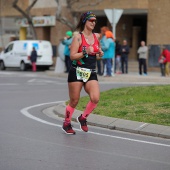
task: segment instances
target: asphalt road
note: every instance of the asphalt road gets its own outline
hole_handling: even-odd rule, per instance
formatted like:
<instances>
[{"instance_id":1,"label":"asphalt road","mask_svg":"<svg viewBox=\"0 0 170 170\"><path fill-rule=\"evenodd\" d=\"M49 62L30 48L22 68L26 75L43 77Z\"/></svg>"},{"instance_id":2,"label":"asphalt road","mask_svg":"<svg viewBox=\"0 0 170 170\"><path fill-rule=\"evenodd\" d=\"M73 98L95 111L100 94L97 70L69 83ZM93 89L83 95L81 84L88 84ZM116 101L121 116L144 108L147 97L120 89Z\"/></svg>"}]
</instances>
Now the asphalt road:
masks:
<instances>
[{"instance_id":1,"label":"asphalt road","mask_svg":"<svg viewBox=\"0 0 170 170\"><path fill-rule=\"evenodd\" d=\"M115 131L94 127L89 127L91 132L87 133L81 132L77 123L73 123L75 129L77 133L76 135L65 135L61 129L62 119L53 119L42 113L44 109L54 105L58 102L68 100L68 93L66 79L64 78L49 77L43 72L31 73L33 72L8 71L0 72L0 170L67 170L144 170L170 170L170 140ZM122 86L130 86L130 84L120 84L112 82L106 83L100 82L101 91ZM83 90L81 95L85 95Z\"/></svg>"}]
</instances>

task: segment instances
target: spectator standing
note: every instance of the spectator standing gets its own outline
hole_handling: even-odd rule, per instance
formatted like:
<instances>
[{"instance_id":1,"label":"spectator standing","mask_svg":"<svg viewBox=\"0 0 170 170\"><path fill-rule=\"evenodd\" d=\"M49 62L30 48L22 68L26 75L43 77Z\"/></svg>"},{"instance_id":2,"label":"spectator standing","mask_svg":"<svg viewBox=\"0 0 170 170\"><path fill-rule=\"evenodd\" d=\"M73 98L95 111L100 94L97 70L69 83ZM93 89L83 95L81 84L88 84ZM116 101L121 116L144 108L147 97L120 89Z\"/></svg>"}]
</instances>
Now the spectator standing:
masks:
<instances>
[{"instance_id":1,"label":"spectator standing","mask_svg":"<svg viewBox=\"0 0 170 170\"><path fill-rule=\"evenodd\" d=\"M70 46L72 42L72 35L73 35L72 31L68 31L67 30L66 35L63 40L62 43L64 46L65 44L64 53L65 57L65 61L66 71L64 72L68 73L70 69L71 65L70 54Z\"/></svg>"},{"instance_id":2,"label":"spectator standing","mask_svg":"<svg viewBox=\"0 0 170 170\"><path fill-rule=\"evenodd\" d=\"M110 30L109 29L109 28L105 26L101 27L100 31L101 29L101 34L100 41L101 47L102 47L106 40L105 32ZM101 75L105 74L104 75L106 74L106 69L104 67L104 61L103 64L103 68L101 65L101 60L97 60L98 73L101 73Z\"/></svg>"},{"instance_id":3,"label":"spectator standing","mask_svg":"<svg viewBox=\"0 0 170 170\"><path fill-rule=\"evenodd\" d=\"M116 56L115 67L115 73L120 74L121 74L121 46L118 40L116 40L115 45L116 43L115 54L116 52L115 58Z\"/></svg>"},{"instance_id":4,"label":"spectator standing","mask_svg":"<svg viewBox=\"0 0 170 170\"><path fill-rule=\"evenodd\" d=\"M127 75L128 71L128 56L130 49L128 45L127 44L127 40L123 40L123 45L121 47L121 66L123 75L125 72Z\"/></svg>"},{"instance_id":5,"label":"spectator standing","mask_svg":"<svg viewBox=\"0 0 170 170\"><path fill-rule=\"evenodd\" d=\"M165 62L166 63L165 66L165 74L166 76L170 76L170 51L164 47L161 55L165 57L164 63Z\"/></svg>"},{"instance_id":6,"label":"spectator standing","mask_svg":"<svg viewBox=\"0 0 170 170\"><path fill-rule=\"evenodd\" d=\"M104 69L106 66L106 75L104 76L109 77L113 76L112 75L112 60L115 55L115 44L113 35L111 31L106 31L105 33L106 39L102 44L102 46L101 47L104 52L104 54L102 58L104 63Z\"/></svg>"},{"instance_id":7,"label":"spectator standing","mask_svg":"<svg viewBox=\"0 0 170 170\"><path fill-rule=\"evenodd\" d=\"M139 74L142 75L142 71L144 75L147 75L147 66L146 62L148 53L148 48L145 44L145 41L141 41L141 45L138 49L137 53L139 54ZM143 71L142 69L143 66Z\"/></svg>"},{"instance_id":8,"label":"spectator standing","mask_svg":"<svg viewBox=\"0 0 170 170\"><path fill-rule=\"evenodd\" d=\"M165 74L165 71L166 59L163 55L161 55L158 60L159 64L160 64L161 76L163 76L164 78Z\"/></svg>"},{"instance_id":9,"label":"spectator standing","mask_svg":"<svg viewBox=\"0 0 170 170\"><path fill-rule=\"evenodd\" d=\"M32 51L30 57L30 58L32 65L32 71L35 72L36 72L37 68L36 67L37 56L37 52L34 46L32 49Z\"/></svg>"}]
</instances>

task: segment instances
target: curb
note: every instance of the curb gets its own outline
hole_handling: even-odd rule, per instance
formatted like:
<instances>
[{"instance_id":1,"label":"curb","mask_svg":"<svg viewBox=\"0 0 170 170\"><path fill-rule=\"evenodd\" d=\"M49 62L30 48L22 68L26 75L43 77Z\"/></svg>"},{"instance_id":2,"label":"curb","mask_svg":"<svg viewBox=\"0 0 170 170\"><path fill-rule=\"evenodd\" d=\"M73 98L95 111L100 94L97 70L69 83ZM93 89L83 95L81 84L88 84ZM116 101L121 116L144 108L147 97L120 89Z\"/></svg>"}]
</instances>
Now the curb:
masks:
<instances>
[{"instance_id":1,"label":"curb","mask_svg":"<svg viewBox=\"0 0 170 170\"><path fill-rule=\"evenodd\" d=\"M116 130L128 132L145 135L158 137L170 139L170 126L165 126L147 123L143 122L139 122L108 117L92 114L91 113L88 119L88 124L90 125L97 126L114 130ZM170 79L166 77L162 77L160 76L160 72L149 72L148 76L140 76L135 72L131 72L128 74L115 75L114 77L106 78L102 76L98 76L99 82L108 83L108 82L121 83L129 83L138 84L145 85L143 84L152 85L156 85L154 84L161 85L165 85L170 84ZM64 118L65 112L65 103L61 103L56 106L52 107L50 112L53 112L50 114L57 116ZM55 73L55 71L47 71L46 74L50 76L61 78L67 78L68 75L64 73ZM82 112L77 110L75 110L75 111L72 118L73 121L76 121L76 117L83 113ZM52 117L55 118L54 116Z\"/></svg>"},{"instance_id":2,"label":"curb","mask_svg":"<svg viewBox=\"0 0 170 170\"><path fill-rule=\"evenodd\" d=\"M117 118L114 118L103 116L92 114L91 113L88 119L88 124L94 126L115 130L133 133L138 134L146 135L150 136L159 137L163 138L170 139L170 126L166 126L153 124L141 122L134 121L121 119ZM47 111L44 112L49 112L46 114L53 114L53 118L61 117L64 118L65 114L65 108L66 106L64 102L62 103L60 103L45 110ZM81 113L82 115L82 111L76 110L75 111L72 117L72 121L76 121L76 119Z\"/></svg>"}]
</instances>

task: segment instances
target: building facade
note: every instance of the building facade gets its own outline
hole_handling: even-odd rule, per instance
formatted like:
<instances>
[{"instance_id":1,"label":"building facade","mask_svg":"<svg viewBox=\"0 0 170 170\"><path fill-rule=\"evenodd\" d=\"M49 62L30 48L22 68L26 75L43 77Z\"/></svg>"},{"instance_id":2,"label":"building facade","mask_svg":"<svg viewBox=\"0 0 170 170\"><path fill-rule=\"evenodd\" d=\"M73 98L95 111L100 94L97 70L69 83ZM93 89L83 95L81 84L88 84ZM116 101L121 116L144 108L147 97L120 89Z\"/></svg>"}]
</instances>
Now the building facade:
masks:
<instances>
[{"instance_id":1,"label":"building facade","mask_svg":"<svg viewBox=\"0 0 170 170\"><path fill-rule=\"evenodd\" d=\"M129 58L131 60L137 60L137 49L139 46L141 40L144 40L151 50L158 47L162 45L170 45L170 24L169 20L170 16L170 0L108 0L104 0L97 5L85 6L82 5L90 3L95 3L95 0L86 0L86 2L81 0L73 5L72 10L78 13L89 10L93 11L97 16L98 22L95 31L99 33L102 26L108 26L112 31L112 26L109 21L103 9L122 9L123 13L120 18L116 26L116 38L121 44L124 38L126 39L131 48ZM40 18L34 21L40 24L35 27L38 39L43 40L49 40L54 47L58 45L63 37L65 36L65 32L70 29L70 28L54 19L52 24L45 24L48 17L54 18L56 14L57 10L57 4L55 0L38 0L34 6L31 10L31 15L35 18ZM21 38L31 39L32 35L28 25L21 25L24 18L17 10L12 7L13 0L1 0L0 7L0 25L1 23L0 32L0 47L3 48L7 41L14 38L23 39ZM71 14L68 10L66 0L59 0L62 4L62 15L68 19L73 22L74 21ZM33 0L19 0L18 4L21 8L25 10L29 6ZM156 61L158 56L153 56L152 54L151 59ZM150 66L155 66L157 62L155 64ZM56 52L54 55L57 56Z\"/></svg>"}]
</instances>

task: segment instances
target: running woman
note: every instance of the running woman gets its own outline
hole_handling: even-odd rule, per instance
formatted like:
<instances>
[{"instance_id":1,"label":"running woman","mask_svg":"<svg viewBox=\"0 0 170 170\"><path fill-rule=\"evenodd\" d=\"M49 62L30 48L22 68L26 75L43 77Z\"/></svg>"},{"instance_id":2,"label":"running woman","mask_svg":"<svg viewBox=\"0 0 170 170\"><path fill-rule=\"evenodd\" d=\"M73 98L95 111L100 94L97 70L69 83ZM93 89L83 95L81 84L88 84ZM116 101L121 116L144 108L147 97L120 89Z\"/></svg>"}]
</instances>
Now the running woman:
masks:
<instances>
[{"instance_id":1,"label":"running woman","mask_svg":"<svg viewBox=\"0 0 170 170\"><path fill-rule=\"evenodd\" d=\"M83 86L90 99L90 100L87 104L83 114L78 117L77 116L77 120L80 124L80 129L85 132L88 132L87 122L87 118L91 112L95 109L99 101L100 94L99 87L96 70L96 58L101 57L103 56L103 52L100 47L99 40L100 35L97 33L93 33L93 30L97 22L96 17L93 12L89 11L81 15L79 22L77 26L77 29L80 33L76 35L73 39L71 46L70 53L70 58L72 61L72 65L68 75L68 80L69 98L70 96L69 104L66 106L65 117L63 124L62 129L66 134L73 134L77 133L72 129L71 121L73 113L79 101L80 95Z\"/></svg>"}]
</instances>

